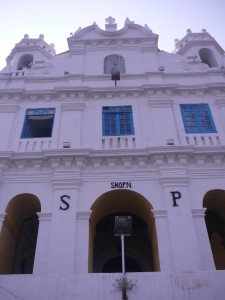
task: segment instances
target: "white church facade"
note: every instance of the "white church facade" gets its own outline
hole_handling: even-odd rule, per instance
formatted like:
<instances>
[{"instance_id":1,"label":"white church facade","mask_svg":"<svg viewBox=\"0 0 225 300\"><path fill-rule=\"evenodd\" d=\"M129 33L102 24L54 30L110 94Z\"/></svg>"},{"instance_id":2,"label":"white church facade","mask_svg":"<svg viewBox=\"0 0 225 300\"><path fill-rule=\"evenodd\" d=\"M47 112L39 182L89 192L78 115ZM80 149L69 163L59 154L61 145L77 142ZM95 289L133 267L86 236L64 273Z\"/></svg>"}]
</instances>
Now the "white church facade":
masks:
<instances>
[{"instance_id":1,"label":"white church facade","mask_svg":"<svg viewBox=\"0 0 225 300\"><path fill-rule=\"evenodd\" d=\"M68 51L56 55L54 45L46 43L42 34L37 38L31 38L26 34L22 40L16 44L7 58L7 64L0 74L0 300L19 299L28 300L69 299L156 299L161 300L194 299L216 300L223 299L225 292L225 60L224 50L205 29L198 34L188 30L184 38L175 41L174 53L168 53L158 48L158 35L153 33L149 27L135 24L127 18L123 28L118 30L114 18L108 17L104 31L95 24L78 30L68 38ZM121 288L121 247L119 237L114 236L114 216L132 216L132 235L125 238L125 261L127 284L126 288ZM126 294L120 294L122 289L126 290Z\"/></svg>"}]
</instances>

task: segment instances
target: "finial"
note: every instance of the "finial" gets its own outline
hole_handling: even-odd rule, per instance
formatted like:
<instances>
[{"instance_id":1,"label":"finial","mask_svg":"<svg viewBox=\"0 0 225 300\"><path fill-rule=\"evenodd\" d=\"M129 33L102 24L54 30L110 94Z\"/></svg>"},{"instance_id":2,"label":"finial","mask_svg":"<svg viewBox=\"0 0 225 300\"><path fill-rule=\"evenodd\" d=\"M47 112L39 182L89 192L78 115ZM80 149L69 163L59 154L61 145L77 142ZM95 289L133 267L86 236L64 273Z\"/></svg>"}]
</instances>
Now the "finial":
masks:
<instances>
[{"instance_id":1,"label":"finial","mask_svg":"<svg viewBox=\"0 0 225 300\"><path fill-rule=\"evenodd\" d=\"M202 33L206 33L207 32L206 29L202 29Z\"/></svg>"},{"instance_id":2,"label":"finial","mask_svg":"<svg viewBox=\"0 0 225 300\"><path fill-rule=\"evenodd\" d=\"M41 34L39 35L39 39L44 40L44 36L45 35Z\"/></svg>"},{"instance_id":3,"label":"finial","mask_svg":"<svg viewBox=\"0 0 225 300\"><path fill-rule=\"evenodd\" d=\"M106 24L111 24L109 25L114 24L115 24L115 18L114 18L111 16L109 16L109 17L105 19Z\"/></svg>"},{"instance_id":4,"label":"finial","mask_svg":"<svg viewBox=\"0 0 225 300\"><path fill-rule=\"evenodd\" d=\"M187 29L187 32L186 30L187 34L192 33L192 30L191 29Z\"/></svg>"},{"instance_id":5,"label":"finial","mask_svg":"<svg viewBox=\"0 0 225 300\"><path fill-rule=\"evenodd\" d=\"M132 24L131 20L127 17L125 21L125 25Z\"/></svg>"},{"instance_id":6,"label":"finial","mask_svg":"<svg viewBox=\"0 0 225 300\"><path fill-rule=\"evenodd\" d=\"M112 32L117 30L117 24L115 22L115 18L114 18L110 16L109 17L105 19L106 25L105 23L105 27L106 31L108 31Z\"/></svg>"},{"instance_id":7,"label":"finial","mask_svg":"<svg viewBox=\"0 0 225 300\"><path fill-rule=\"evenodd\" d=\"M24 39L29 39L29 35L27 34L25 34L24 37Z\"/></svg>"}]
</instances>

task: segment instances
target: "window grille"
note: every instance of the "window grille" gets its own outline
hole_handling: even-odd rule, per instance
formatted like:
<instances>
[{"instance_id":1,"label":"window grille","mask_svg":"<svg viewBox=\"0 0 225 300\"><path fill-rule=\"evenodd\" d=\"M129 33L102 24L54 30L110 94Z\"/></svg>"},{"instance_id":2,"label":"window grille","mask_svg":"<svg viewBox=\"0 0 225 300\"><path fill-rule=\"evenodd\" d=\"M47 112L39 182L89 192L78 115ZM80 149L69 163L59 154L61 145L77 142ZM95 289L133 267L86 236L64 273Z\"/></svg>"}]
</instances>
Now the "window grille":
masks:
<instances>
[{"instance_id":1,"label":"window grille","mask_svg":"<svg viewBox=\"0 0 225 300\"><path fill-rule=\"evenodd\" d=\"M216 128L211 114L210 109L208 104L202 104L180 104L180 107L183 120L184 126L186 133L217 133Z\"/></svg>"},{"instance_id":2,"label":"window grille","mask_svg":"<svg viewBox=\"0 0 225 300\"><path fill-rule=\"evenodd\" d=\"M114 106L110 107L103 107L102 110L103 133L103 136L115 136L132 135L134 134L133 117L132 111L132 107L130 106Z\"/></svg>"},{"instance_id":3,"label":"window grille","mask_svg":"<svg viewBox=\"0 0 225 300\"><path fill-rule=\"evenodd\" d=\"M104 74L111 74L111 72L113 68L117 68L117 70L121 73L126 73L125 68L125 61L123 57L123 56L116 54L112 54L114 55L110 55L106 57L105 56L104 63Z\"/></svg>"}]
</instances>

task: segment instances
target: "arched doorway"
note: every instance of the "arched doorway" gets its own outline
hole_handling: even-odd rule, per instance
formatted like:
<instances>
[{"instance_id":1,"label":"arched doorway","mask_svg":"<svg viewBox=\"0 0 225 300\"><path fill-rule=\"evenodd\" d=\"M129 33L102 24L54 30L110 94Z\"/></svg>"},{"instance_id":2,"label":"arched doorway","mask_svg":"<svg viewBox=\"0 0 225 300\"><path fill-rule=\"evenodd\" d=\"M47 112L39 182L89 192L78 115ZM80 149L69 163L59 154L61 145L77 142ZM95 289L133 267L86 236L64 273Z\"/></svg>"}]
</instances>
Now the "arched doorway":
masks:
<instances>
[{"instance_id":1,"label":"arched doorway","mask_svg":"<svg viewBox=\"0 0 225 300\"><path fill-rule=\"evenodd\" d=\"M89 272L100 272L102 273L121 272L121 246L120 237L115 237L113 233L114 229L114 217L120 215L128 215L132 216L132 228L133 234L129 237L125 237L125 254L126 272L135 272L156 271L160 271L157 247L157 242L154 218L151 211L152 207L150 203L141 195L133 191L120 189L118 190L108 192L100 196L91 207L92 213L90 221L89 259Z\"/></svg>"},{"instance_id":2,"label":"arched doorway","mask_svg":"<svg viewBox=\"0 0 225 300\"><path fill-rule=\"evenodd\" d=\"M216 268L216 269L221 270L225 270L225 190L212 190L207 192L203 200L203 207L207 208L206 213L205 220L211 247Z\"/></svg>"},{"instance_id":3,"label":"arched doorway","mask_svg":"<svg viewBox=\"0 0 225 300\"><path fill-rule=\"evenodd\" d=\"M33 267L39 223L36 213L41 211L41 207L39 199L35 196L31 194L20 194L11 199L6 209L6 216L5 216L0 235L0 274L31 274L33 271Z\"/></svg>"}]
</instances>

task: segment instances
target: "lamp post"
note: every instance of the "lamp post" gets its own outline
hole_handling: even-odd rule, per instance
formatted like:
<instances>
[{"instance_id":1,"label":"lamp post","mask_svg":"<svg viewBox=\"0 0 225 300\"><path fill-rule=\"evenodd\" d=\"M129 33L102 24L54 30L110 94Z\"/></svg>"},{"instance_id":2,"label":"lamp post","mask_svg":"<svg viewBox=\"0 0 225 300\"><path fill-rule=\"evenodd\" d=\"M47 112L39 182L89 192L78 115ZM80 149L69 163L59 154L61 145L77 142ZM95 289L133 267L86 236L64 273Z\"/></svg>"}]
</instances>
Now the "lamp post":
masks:
<instances>
[{"instance_id":1,"label":"lamp post","mask_svg":"<svg viewBox=\"0 0 225 300\"><path fill-rule=\"evenodd\" d=\"M125 256L124 241L124 237L127 236L131 236L132 232L132 217L130 216L115 216L114 233L115 236L119 236L121 237L121 241L122 259L122 272L124 276L125 274Z\"/></svg>"}]
</instances>

